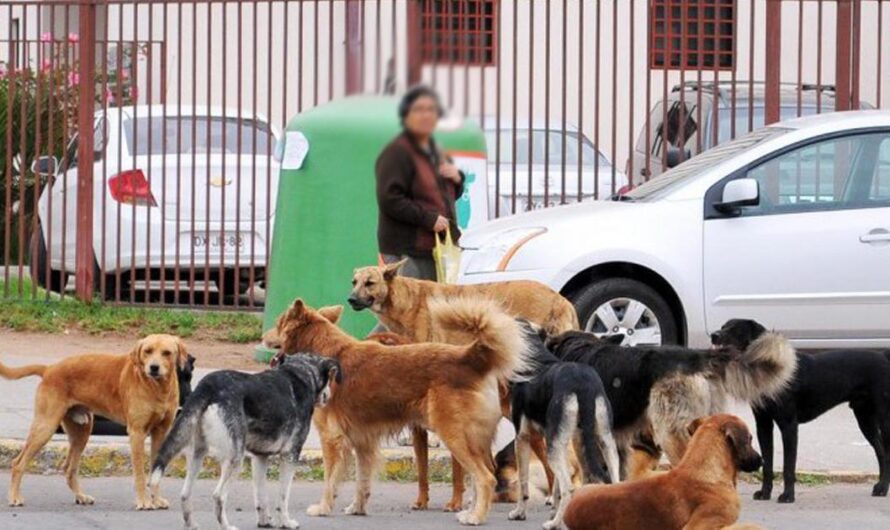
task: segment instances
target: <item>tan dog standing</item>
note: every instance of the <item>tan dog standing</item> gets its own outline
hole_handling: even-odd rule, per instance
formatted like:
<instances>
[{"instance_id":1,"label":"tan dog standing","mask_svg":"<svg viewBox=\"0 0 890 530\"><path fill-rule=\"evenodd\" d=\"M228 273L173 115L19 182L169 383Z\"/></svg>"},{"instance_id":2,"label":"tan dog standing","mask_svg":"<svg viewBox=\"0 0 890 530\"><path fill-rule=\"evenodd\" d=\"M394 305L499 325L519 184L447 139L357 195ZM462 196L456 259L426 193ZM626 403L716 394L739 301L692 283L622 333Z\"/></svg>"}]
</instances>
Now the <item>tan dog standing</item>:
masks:
<instances>
[{"instance_id":1,"label":"tan dog standing","mask_svg":"<svg viewBox=\"0 0 890 530\"><path fill-rule=\"evenodd\" d=\"M523 318L541 327L547 334L554 335L579 328L579 322L573 305L557 292L538 282L530 281L517 281L472 285L451 285L399 276L398 272L405 260L388 265L363 267L355 270L352 282L353 288L348 301L354 310L370 309L389 330L416 342L446 341L435 328L428 306L428 301L436 298L460 296L479 297L497 302L507 314L515 318ZM427 509L429 494L427 475L427 434L423 429L415 428L412 433L418 470L419 493L413 509ZM461 507L464 490L463 471L457 461L452 459L453 495L445 507L445 511L458 511ZM544 465L548 481L552 485L553 475L546 463L546 450L542 439L536 435L531 441L534 451ZM501 385L500 398L506 417L509 417L509 393L505 385Z\"/></svg>"},{"instance_id":2,"label":"tan dog standing","mask_svg":"<svg viewBox=\"0 0 890 530\"><path fill-rule=\"evenodd\" d=\"M613 485L592 485L583 487L575 493L565 512L564 522L570 530L614 530L647 529L677 530L713 529L729 527L737 521L740 511L740 502L736 487L738 471L754 471L760 467L762 460L751 444L752 437L747 427L738 417L730 415L715 415L695 420L688 428L693 434L687 451L677 466L669 472L649 478Z\"/></svg>"},{"instance_id":3,"label":"tan dog standing","mask_svg":"<svg viewBox=\"0 0 890 530\"><path fill-rule=\"evenodd\" d=\"M150 335L139 341L130 353L123 355L91 354L73 356L52 365L30 365L14 368L0 364L0 376L11 380L34 375L42 377L35 399L35 414L28 437L21 452L13 461L8 499L10 506L22 506L24 502L20 489L24 472L29 462L51 438L61 423L69 439L69 451L63 467L69 487L74 492L76 504L94 504L94 499L81 490L78 477L80 459L92 431L94 412L127 426L135 480L137 509L165 509L169 505L154 488L147 499L145 469L145 437L151 436L151 457L152 461L172 424L179 404L179 388L176 368L187 362L188 355L180 339L173 335Z\"/></svg>"}]
</instances>

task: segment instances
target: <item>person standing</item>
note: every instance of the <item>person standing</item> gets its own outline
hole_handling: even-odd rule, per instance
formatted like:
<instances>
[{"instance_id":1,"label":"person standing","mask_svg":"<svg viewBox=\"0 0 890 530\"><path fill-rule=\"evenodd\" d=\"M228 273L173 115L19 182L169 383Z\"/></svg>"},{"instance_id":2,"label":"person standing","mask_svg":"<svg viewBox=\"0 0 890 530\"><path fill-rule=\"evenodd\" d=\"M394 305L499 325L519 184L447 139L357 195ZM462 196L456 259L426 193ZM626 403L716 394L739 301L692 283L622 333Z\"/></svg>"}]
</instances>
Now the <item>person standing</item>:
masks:
<instances>
[{"instance_id":1,"label":"person standing","mask_svg":"<svg viewBox=\"0 0 890 530\"><path fill-rule=\"evenodd\" d=\"M432 255L436 234L444 233L449 228L455 244L460 238L455 202L463 195L464 177L451 160L443 155L434 142L433 133L444 112L438 95L432 88L421 85L408 90L399 104L398 111L403 131L384 148L376 162L376 192L379 212L378 223L378 246L385 263L393 263L403 259L408 259L400 271L403 276L436 281L436 268Z\"/></svg>"}]
</instances>

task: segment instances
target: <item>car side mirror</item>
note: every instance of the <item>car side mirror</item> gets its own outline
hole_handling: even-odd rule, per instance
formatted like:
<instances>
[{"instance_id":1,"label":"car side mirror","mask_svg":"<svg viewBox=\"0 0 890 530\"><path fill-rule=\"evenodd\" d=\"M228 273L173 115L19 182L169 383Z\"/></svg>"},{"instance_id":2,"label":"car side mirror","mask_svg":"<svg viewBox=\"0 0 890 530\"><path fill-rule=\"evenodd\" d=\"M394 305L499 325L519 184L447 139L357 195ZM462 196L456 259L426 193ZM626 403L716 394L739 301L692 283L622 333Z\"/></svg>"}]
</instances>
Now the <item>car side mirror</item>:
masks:
<instances>
[{"instance_id":1,"label":"car side mirror","mask_svg":"<svg viewBox=\"0 0 890 530\"><path fill-rule=\"evenodd\" d=\"M728 181L723 189L721 201L713 206L722 213L732 213L737 212L740 208L748 206L756 206L760 204L759 188L759 184L757 180L750 178L742 178Z\"/></svg>"},{"instance_id":2,"label":"car side mirror","mask_svg":"<svg viewBox=\"0 0 890 530\"><path fill-rule=\"evenodd\" d=\"M52 177L56 175L58 169L59 163L58 159L53 156L41 156L32 162L31 167L31 172L42 177Z\"/></svg>"},{"instance_id":3,"label":"car side mirror","mask_svg":"<svg viewBox=\"0 0 890 530\"><path fill-rule=\"evenodd\" d=\"M677 147L669 145L667 146L666 161L667 168L674 168L692 157L690 149L681 149Z\"/></svg>"}]
</instances>

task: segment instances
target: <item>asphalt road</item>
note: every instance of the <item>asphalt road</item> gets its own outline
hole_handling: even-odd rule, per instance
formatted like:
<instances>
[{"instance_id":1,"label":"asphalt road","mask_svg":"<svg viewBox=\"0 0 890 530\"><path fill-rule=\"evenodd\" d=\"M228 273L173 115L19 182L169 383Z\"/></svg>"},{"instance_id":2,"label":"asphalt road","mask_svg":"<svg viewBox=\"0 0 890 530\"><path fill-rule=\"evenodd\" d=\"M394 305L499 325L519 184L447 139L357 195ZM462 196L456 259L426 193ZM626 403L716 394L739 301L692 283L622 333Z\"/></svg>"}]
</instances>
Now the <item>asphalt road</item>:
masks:
<instances>
[{"instance_id":1,"label":"asphalt road","mask_svg":"<svg viewBox=\"0 0 890 530\"><path fill-rule=\"evenodd\" d=\"M162 484L162 490L173 506L169 511L137 512L133 510L132 480L128 478L83 479L84 489L97 498L97 504L88 507L76 506L61 476L44 476L26 475L24 483L25 507L13 510L5 506L0 507L0 528L7 530L49 530L104 529L149 530L182 528L182 521L178 506L179 480L167 479ZM750 499L755 486L742 483L740 490L743 502L741 521L758 523L769 529L795 530L828 529L884 530L890 527L890 498L871 498L871 485L835 485L798 488L796 505L780 505L775 502L756 502ZM325 518L312 518L305 515L305 507L317 500L321 490L321 483L296 482L293 487L291 499L291 514L300 522L303 529L422 530L460 527L452 515L433 509L426 512L412 512L408 507L415 492L414 484L374 483L370 506L371 515L359 518L340 514ZM235 481L229 496L231 523L243 529L255 527L251 481ZM486 527L493 529L538 529L548 516L548 511L541 505L532 505L527 522L509 522L506 515L511 506L499 503L495 508ZM203 479L196 484L194 499L197 523L206 529L217 529L212 510L210 494L215 482ZM450 490L444 485L434 485L431 494L433 508L441 506L449 496ZM343 509L353 491L352 484L345 484L338 502L338 509ZM9 473L1 473L0 490L5 492L9 483ZM273 483L271 492L277 491L277 483Z\"/></svg>"}]
</instances>

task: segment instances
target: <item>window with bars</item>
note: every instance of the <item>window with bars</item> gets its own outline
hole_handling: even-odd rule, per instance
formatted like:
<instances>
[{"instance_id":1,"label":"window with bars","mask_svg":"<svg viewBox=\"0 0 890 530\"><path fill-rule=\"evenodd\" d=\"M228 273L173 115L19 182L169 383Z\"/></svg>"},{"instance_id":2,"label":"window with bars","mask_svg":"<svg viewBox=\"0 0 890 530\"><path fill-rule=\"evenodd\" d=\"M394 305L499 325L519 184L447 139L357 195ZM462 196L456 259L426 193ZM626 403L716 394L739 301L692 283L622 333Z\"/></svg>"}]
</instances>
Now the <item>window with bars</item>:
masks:
<instances>
[{"instance_id":1,"label":"window with bars","mask_svg":"<svg viewBox=\"0 0 890 530\"><path fill-rule=\"evenodd\" d=\"M425 63L438 63L486 66L494 65L496 60L497 25L496 21L498 0L421 0L422 12L422 58Z\"/></svg>"},{"instance_id":2,"label":"window with bars","mask_svg":"<svg viewBox=\"0 0 890 530\"><path fill-rule=\"evenodd\" d=\"M736 0L650 0L649 6L650 26L649 59L650 69L732 70L735 68L735 29Z\"/></svg>"}]
</instances>

